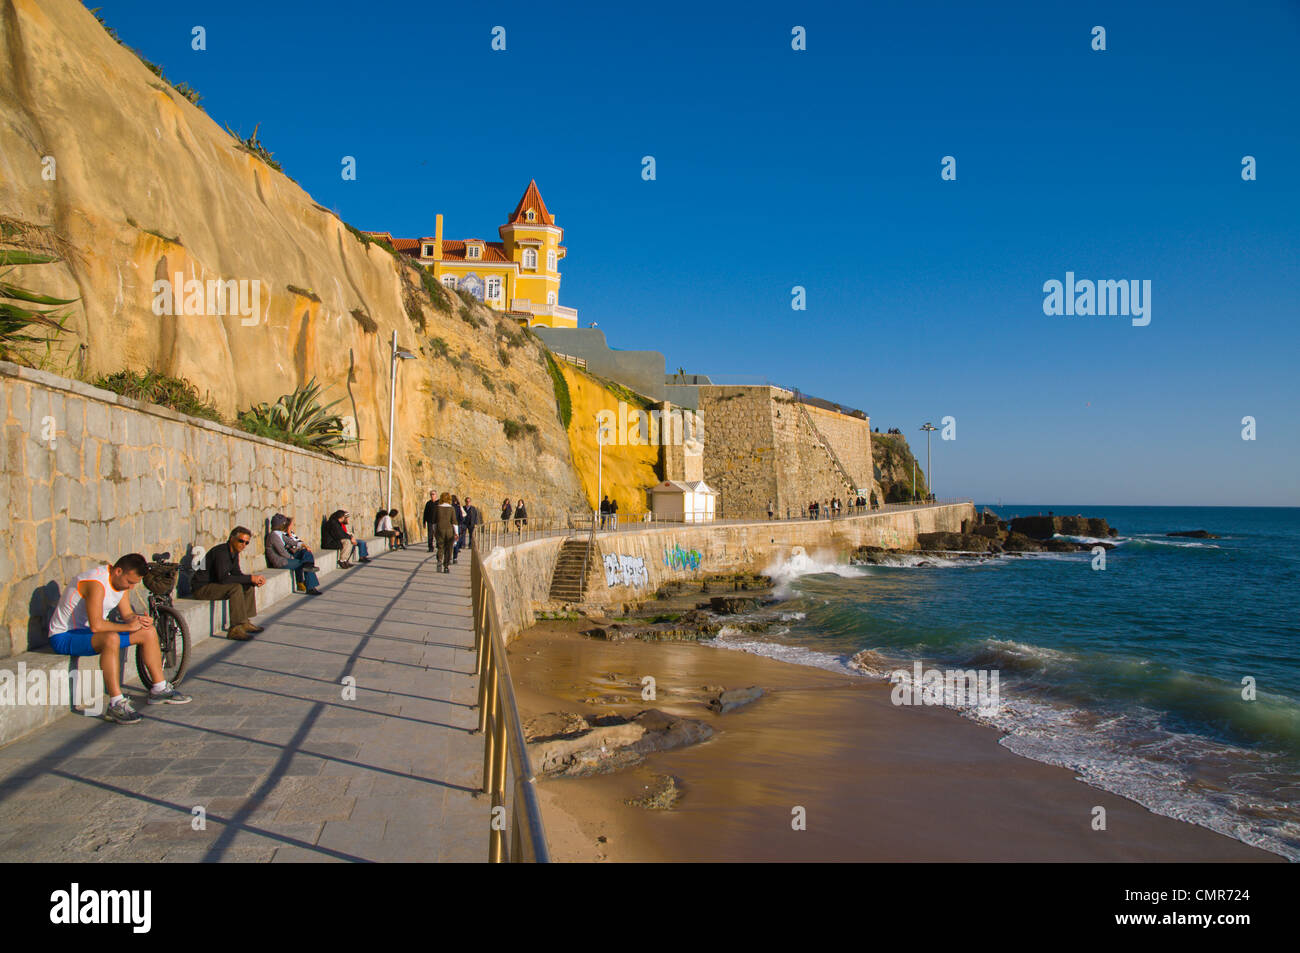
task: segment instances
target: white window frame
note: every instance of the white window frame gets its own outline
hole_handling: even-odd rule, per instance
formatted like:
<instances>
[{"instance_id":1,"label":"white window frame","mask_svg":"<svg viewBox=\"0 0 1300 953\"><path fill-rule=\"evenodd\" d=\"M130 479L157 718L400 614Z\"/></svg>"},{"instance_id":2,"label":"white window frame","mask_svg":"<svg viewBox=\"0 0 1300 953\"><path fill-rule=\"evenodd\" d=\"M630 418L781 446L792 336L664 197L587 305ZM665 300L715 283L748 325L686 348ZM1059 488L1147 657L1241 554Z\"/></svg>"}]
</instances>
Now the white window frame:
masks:
<instances>
[{"instance_id":1,"label":"white window frame","mask_svg":"<svg viewBox=\"0 0 1300 953\"><path fill-rule=\"evenodd\" d=\"M500 276L488 276L485 280L485 298L489 300L499 301L502 297L503 281Z\"/></svg>"},{"instance_id":2,"label":"white window frame","mask_svg":"<svg viewBox=\"0 0 1300 953\"><path fill-rule=\"evenodd\" d=\"M537 250L532 248L526 248L523 253L523 266L525 269L536 270L538 266L538 259Z\"/></svg>"},{"instance_id":3,"label":"white window frame","mask_svg":"<svg viewBox=\"0 0 1300 953\"><path fill-rule=\"evenodd\" d=\"M547 252L547 263L548 270L554 272L557 267L557 259L555 250L552 249Z\"/></svg>"},{"instance_id":4,"label":"white window frame","mask_svg":"<svg viewBox=\"0 0 1300 953\"><path fill-rule=\"evenodd\" d=\"M527 221L531 222L535 220L535 211L532 209L528 209L526 213L526 217Z\"/></svg>"},{"instance_id":5,"label":"white window frame","mask_svg":"<svg viewBox=\"0 0 1300 953\"><path fill-rule=\"evenodd\" d=\"M433 258L435 251L435 244L431 243L427 243L422 246L422 256L426 258Z\"/></svg>"},{"instance_id":6,"label":"white window frame","mask_svg":"<svg viewBox=\"0 0 1300 953\"><path fill-rule=\"evenodd\" d=\"M455 290L457 286L457 280L455 274L447 274L442 277L442 282L443 286L452 289L450 290Z\"/></svg>"},{"instance_id":7,"label":"white window frame","mask_svg":"<svg viewBox=\"0 0 1300 953\"><path fill-rule=\"evenodd\" d=\"M547 304L550 306L555 306L557 303L557 298L556 293L552 291L547 293Z\"/></svg>"},{"instance_id":8,"label":"white window frame","mask_svg":"<svg viewBox=\"0 0 1300 953\"><path fill-rule=\"evenodd\" d=\"M467 245L467 258L475 260L481 260L481 252L482 250L480 246L473 244Z\"/></svg>"}]
</instances>

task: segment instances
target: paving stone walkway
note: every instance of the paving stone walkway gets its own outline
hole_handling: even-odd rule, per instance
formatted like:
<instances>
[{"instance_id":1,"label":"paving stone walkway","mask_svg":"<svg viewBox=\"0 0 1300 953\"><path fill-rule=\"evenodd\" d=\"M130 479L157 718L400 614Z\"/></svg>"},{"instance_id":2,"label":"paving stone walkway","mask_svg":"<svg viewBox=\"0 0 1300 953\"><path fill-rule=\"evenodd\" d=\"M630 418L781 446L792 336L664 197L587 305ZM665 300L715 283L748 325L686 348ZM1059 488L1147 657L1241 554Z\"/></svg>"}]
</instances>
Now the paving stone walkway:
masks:
<instances>
[{"instance_id":1,"label":"paving stone walkway","mask_svg":"<svg viewBox=\"0 0 1300 953\"><path fill-rule=\"evenodd\" d=\"M187 706L137 706L146 721L123 727L77 714L0 750L0 861L484 861L487 850L491 802L471 795L481 782L483 736L469 733L477 724L468 555L446 575L435 572L434 557L420 545L323 578L321 597L292 596L256 618L267 630L248 643L209 639L194 649L182 689L195 697ZM344 676L356 678L355 700L344 700ZM206 812L206 830L195 830L195 807Z\"/></svg>"}]
</instances>

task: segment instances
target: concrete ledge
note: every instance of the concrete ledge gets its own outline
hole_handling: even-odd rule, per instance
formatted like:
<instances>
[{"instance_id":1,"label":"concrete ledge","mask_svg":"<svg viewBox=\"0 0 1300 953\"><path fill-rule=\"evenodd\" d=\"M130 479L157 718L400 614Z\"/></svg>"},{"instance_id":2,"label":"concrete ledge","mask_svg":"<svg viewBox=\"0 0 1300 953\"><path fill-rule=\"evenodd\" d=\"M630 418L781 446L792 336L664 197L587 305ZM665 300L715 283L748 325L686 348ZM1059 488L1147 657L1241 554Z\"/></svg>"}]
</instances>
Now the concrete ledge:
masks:
<instances>
[{"instance_id":1,"label":"concrete ledge","mask_svg":"<svg viewBox=\"0 0 1300 953\"><path fill-rule=\"evenodd\" d=\"M78 678L91 678L99 669L99 656L72 657L55 653L47 648L20 654L0 662L0 672L14 673L14 691L23 696L26 684L17 677L39 671L47 686L75 672ZM10 744L67 715L90 716L73 705L50 704L48 697L44 705L0 704L0 747ZM226 603L176 597L173 605L186 621L192 641L191 649L210 638L224 637L228 616ZM247 572L266 575L268 581L257 592L257 609L260 614L293 596L292 571L285 569L264 569L264 557L256 556L242 561ZM313 551L321 580L339 571L337 564L338 550ZM136 671L136 646L131 646L124 655L123 685L142 691ZM386 552L384 537L364 539L373 559ZM138 586L132 593L132 604L136 613L146 611L144 599Z\"/></svg>"}]
</instances>

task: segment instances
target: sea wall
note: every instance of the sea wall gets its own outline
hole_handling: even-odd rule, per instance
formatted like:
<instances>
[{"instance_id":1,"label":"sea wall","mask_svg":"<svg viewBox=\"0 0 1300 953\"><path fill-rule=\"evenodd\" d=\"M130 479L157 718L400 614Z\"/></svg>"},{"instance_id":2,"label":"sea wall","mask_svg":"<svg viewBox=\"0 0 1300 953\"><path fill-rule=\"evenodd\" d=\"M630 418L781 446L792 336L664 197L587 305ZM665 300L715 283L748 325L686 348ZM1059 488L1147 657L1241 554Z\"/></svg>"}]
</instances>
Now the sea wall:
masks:
<instances>
[{"instance_id":1,"label":"sea wall","mask_svg":"<svg viewBox=\"0 0 1300 953\"><path fill-rule=\"evenodd\" d=\"M170 551L176 559L191 546L223 542L236 524L254 531L248 557L262 556L267 520L278 511L294 516L296 532L315 548L322 517L337 509L349 510L358 536L369 536L373 513L384 500L383 468L335 460L104 391L76 381L0 362L0 484L6 531L0 541L0 659L46 645L46 617L68 579L100 562L111 561L128 552Z\"/></svg>"},{"instance_id":2,"label":"sea wall","mask_svg":"<svg viewBox=\"0 0 1300 953\"><path fill-rule=\"evenodd\" d=\"M613 605L650 598L658 588L669 581L699 579L715 573L762 572L800 546L811 555L842 561L858 546L872 545L904 549L915 548L919 532L959 532L962 521L976 515L972 502L934 505L824 521L805 520L690 526L677 524L605 534L597 537L597 565L589 582L586 602L593 605ZM483 562L493 587L505 641L532 624L536 610L549 606L550 583L564 537L554 537L496 549Z\"/></svg>"},{"instance_id":3,"label":"sea wall","mask_svg":"<svg viewBox=\"0 0 1300 953\"><path fill-rule=\"evenodd\" d=\"M772 386L718 386L699 386L699 402L704 434L704 480L720 494L722 515L728 518L765 517L769 501L779 516L798 514L813 500L850 499L857 488L873 486L873 465L869 420L814 407L797 405L791 392ZM832 458L831 449L852 478L851 486Z\"/></svg>"}]
</instances>

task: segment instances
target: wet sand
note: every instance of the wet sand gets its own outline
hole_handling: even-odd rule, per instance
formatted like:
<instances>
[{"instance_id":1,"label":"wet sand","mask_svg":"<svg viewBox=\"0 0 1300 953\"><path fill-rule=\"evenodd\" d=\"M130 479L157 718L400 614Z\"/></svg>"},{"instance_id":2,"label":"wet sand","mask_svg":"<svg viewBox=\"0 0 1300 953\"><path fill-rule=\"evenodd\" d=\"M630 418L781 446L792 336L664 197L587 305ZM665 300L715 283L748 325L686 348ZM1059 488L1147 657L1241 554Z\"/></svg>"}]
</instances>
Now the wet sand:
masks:
<instances>
[{"instance_id":1,"label":"wet sand","mask_svg":"<svg viewBox=\"0 0 1300 953\"><path fill-rule=\"evenodd\" d=\"M542 623L519 637L508 650L523 719L554 711L631 714L649 707L705 721L715 729L714 738L700 745L652 755L641 765L619 773L580 779L550 779L540 784L542 808L555 861L1283 861L1279 857L1203 828L1151 813L1140 805L1079 782L1070 771L1019 757L998 744L999 732L941 708L893 706L887 684L693 643L603 642L577 634L582 623ZM716 716L702 704L704 686L764 687L765 697L735 712ZM644 794L654 775L678 778L684 797L670 810L653 811L623 803ZM641 701L638 687L646 674L656 678L656 701ZM1106 830L1093 830L1094 807L1106 808ZM794 830L795 808L805 811L806 830Z\"/></svg>"}]
</instances>

